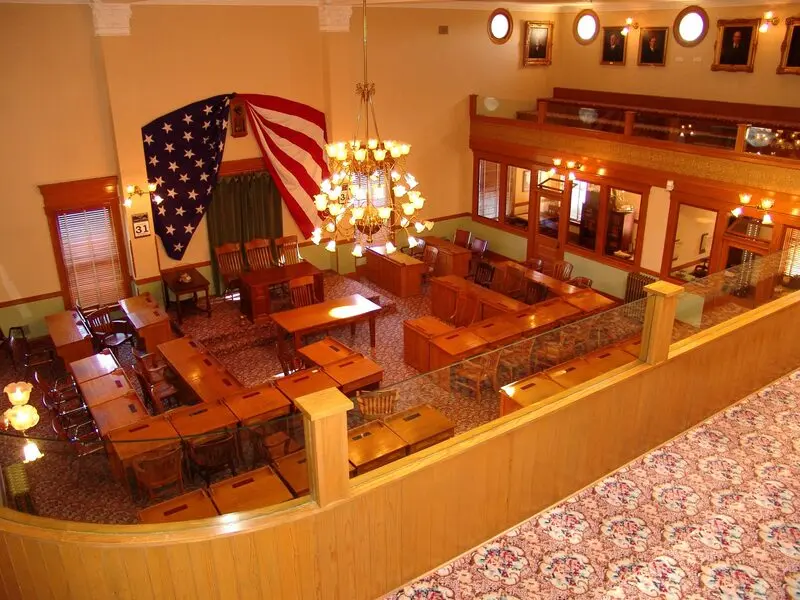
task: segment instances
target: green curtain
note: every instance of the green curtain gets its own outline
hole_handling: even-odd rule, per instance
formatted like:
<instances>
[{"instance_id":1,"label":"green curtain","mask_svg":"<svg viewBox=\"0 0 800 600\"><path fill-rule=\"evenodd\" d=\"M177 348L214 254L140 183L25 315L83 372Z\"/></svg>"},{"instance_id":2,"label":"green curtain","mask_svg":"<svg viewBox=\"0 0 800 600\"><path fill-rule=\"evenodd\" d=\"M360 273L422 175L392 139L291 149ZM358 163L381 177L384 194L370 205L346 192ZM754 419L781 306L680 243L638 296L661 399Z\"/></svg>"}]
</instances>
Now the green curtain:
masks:
<instances>
[{"instance_id":1,"label":"green curtain","mask_svg":"<svg viewBox=\"0 0 800 600\"><path fill-rule=\"evenodd\" d=\"M211 253L212 270L218 291L222 289L215 257L214 248L225 243L238 242L242 244L254 238L268 238L273 239L282 236L282 209L281 196L270 175L266 171L226 177L220 177L213 192L212 200L207 215L207 222Z\"/></svg>"}]
</instances>

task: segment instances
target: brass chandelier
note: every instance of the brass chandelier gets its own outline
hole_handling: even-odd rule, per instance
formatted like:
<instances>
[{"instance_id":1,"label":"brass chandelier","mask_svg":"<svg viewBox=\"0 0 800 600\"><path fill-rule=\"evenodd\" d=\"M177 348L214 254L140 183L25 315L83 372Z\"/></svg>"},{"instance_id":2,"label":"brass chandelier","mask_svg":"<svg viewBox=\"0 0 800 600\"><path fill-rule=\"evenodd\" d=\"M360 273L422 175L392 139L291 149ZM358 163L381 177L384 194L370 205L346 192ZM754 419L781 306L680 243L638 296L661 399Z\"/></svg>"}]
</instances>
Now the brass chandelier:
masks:
<instances>
[{"instance_id":1,"label":"brass chandelier","mask_svg":"<svg viewBox=\"0 0 800 600\"><path fill-rule=\"evenodd\" d=\"M356 132L352 140L330 143L325 146L331 177L321 182L321 188L314 201L322 223L312 234L312 241L319 246L325 236L328 240L324 248L335 253L337 241L354 239L353 256L361 258L365 247L373 243L373 238L381 232L386 239L386 253L390 254L397 250L394 244L394 231L400 227L407 232L409 247L415 247L418 242L409 229L418 234L433 228L433 221L420 221L418 213L424 206L425 199L417 188L417 180L406 168L405 159L410 152L410 145L402 142L382 139L378 129L373 100L376 85L368 81L367 60L367 27L366 0L363 0L363 82L356 85L356 93L359 98L359 109L356 121ZM364 139L358 138L363 120Z\"/></svg>"}]
</instances>

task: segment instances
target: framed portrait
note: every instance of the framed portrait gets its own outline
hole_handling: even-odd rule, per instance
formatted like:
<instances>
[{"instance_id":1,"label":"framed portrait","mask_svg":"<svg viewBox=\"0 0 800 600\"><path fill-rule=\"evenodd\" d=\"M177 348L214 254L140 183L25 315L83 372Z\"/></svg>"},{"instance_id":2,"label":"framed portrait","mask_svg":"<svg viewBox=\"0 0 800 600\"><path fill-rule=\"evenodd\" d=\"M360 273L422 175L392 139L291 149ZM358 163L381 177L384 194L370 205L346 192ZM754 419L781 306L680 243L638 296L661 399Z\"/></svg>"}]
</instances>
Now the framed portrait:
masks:
<instances>
[{"instance_id":1,"label":"framed portrait","mask_svg":"<svg viewBox=\"0 0 800 600\"><path fill-rule=\"evenodd\" d=\"M666 66L667 46L669 35L669 27L642 28L640 32L639 47L637 64L640 66Z\"/></svg>"},{"instance_id":2,"label":"framed portrait","mask_svg":"<svg viewBox=\"0 0 800 600\"><path fill-rule=\"evenodd\" d=\"M786 20L787 30L781 49L781 59L777 71L778 74L793 74L800 75L800 17L793 17Z\"/></svg>"},{"instance_id":3,"label":"framed portrait","mask_svg":"<svg viewBox=\"0 0 800 600\"><path fill-rule=\"evenodd\" d=\"M601 65L616 65L621 66L625 65L627 36L622 34L623 26L617 27L603 27L603 41L601 59Z\"/></svg>"},{"instance_id":4,"label":"framed portrait","mask_svg":"<svg viewBox=\"0 0 800 600\"><path fill-rule=\"evenodd\" d=\"M718 20L717 25L718 30L715 48L714 61L711 67L712 71L752 72L757 45L760 19L737 19L735 20Z\"/></svg>"},{"instance_id":5,"label":"framed portrait","mask_svg":"<svg viewBox=\"0 0 800 600\"><path fill-rule=\"evenodd\" d=\"M523 66L543 66L551 64L551 58L553 35L553 22L546 22L526 21L524 29L525 32L523 58Z\"/></svg>"}]
</instances>

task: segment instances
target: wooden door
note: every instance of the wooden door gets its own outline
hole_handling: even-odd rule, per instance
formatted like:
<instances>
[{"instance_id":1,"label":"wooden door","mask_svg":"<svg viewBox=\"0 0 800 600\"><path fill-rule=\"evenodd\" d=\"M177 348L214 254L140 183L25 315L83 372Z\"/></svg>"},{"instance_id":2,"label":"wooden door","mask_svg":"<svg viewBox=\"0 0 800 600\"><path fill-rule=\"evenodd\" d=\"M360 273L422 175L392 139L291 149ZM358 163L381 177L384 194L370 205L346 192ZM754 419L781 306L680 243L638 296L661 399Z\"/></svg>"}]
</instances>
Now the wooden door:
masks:
<instances>
[{"instance_id":1,"label":"wooden door","mask_svg":"<svg viewBox=\"0 0 800 600\"><path fill-rule=\"evenodd\" d=\"M758 244L751 244L746 241L725 238L722 245L721 260L725 262L721 265L723 269L730 269L735 275L731 276L727 285L731 290L728 299L747 307L753 308L769 301L773 294L775 283L775 277L757 277L757 273L750 273L746 267L748 260L758 260L768 252Z\"/></svg>"},{"instance_id":2,"label":"wooden door","mask_svg":"<svg viewBox=\"0 0 800 600\"><path fill-rule=\"evenodd\" d=\"M568 218L568 202L565 202L566 192L557 190L558 185L548 185L548 182L533 185L534 181L538 181L538 177L532 182L530 194L528 240L526 258L541 258L548 268L557 262L563 259L563 245L561 241L564 237L563 226ZM537 173L533 171L532 178Z\"/></svg>"}]
</instances>

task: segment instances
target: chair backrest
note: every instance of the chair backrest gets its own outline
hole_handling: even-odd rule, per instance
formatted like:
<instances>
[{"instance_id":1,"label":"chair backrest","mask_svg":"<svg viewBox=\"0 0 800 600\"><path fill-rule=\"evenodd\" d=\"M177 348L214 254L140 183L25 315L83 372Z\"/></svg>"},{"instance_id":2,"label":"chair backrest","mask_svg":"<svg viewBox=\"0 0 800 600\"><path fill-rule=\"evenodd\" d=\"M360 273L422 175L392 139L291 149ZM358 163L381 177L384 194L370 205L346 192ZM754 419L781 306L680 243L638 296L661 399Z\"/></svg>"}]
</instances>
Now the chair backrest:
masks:
<instances>
[{"instance_id":1,"label":"chair backrest","mask_svg":"<svg viewBox=\"0 0 800 600\"><path fill-rule=\"evenodd\" d=\"M220 274L224 277L229 278L240 274L244 270L243 260L241 252L241 245L238 243L226 243L214 248Z\"/></svg>"},{"instance_id":2,"label":"chair backrest","mask_svg":"<svg viewBox=\"0 0 800 600\"><path fill-rule=\"evenodd\" d=\"M295 235L279 237L275 240L275 244L278 263L282 265L297 264L302 261L299 251L297 236Z\"/></svg>"},{"instance_id":3,"label":"chair backrest","mask_svg":"<svg viewBox=\"0 0 800 600\"><path fill-rule=\"evenodd\" d=\"M479 306L479 302L471 298L465 294L458 294L456 302L455 311L451 319L453 325L457 327L463 327L471 325L475 321Z\"/></svg>"},{"instance_id":4,"label":"chair backrest","mask_svg":"<svg viewBox=\"0 0 800 600\"><path fill-rule=\"evenodd\" d=\"M362 415L368 418L374 418L391 415L395 412L395 407L399 396L399 392L396 388L391 390L382 390L366 392L361 391L357 391L356 396L356 402Z\"/></svg>"},{"instance_id":5,"label":"chair backrest","mask_svg":"<svg viewBox=\"0 0 800 600\"><path fill-rule=\"evenodd\" d=\"M482 258L484 254L488 248L488 241L476 237L472 239L469 247L472 252Z\"/></svg>"},{"instance_id":6,"label":"chair backrest","mask_svg":"<svg viewBox=\"0 0 800 600\"><path fill-rule=\"evenodd\" d=\"M523 289L525 280L523 271L513 266L509 266L505 268L506 275L503 292L510 295L520 292Z\"/></svg>"},{"instance_id":7,"label":"chair backrest","mask_svg":"<svg viewBox=\"0 0 800 600\"><path fill-rule=\"evenodd\" d=\"M557 261L553 266L553 277L560 280L565 281L569 279L571 275L573 269L573 265L567 261Z\"/></svg>"},{"instance_id":8,"label":"chair backrest","mask_svg":"<svg viewBox=\"0 0 800 600\"><path fill-rule=\"evenodd\" d=\"M438 248L434 246L426 245L424 249L423 258L423 262L430 268L435 268L438 257L439 252Z\"/></svg>"},{"instance_id":9,"label":"chair backrest","mask_svg":"<svg viewBox=\"0 0 800 600\"><path fill-rule=\"evenodd\" d=\"M456 245L466 248L470 247L470 241L472 236L471 232L461 229L457 229L454 234L453 243Z\"/></svg>"},{"instance_id":10,"label":"chair backrest","mask_svg":"<svg viewBox=\"0 0 800 600\"><path fill-rule=\"evenodd\" d=\"M592 287L593 282L590 278L584 277L574 277L566 282L576 287L584 289L588 289Z\"/></svg>"},{"instance_id":11,"label":"chair backrest","mask_svg":"<svg viewBox=\"0 0 800 600\"><path fill-rule=\"evenodd\" d=\"M96 335L105 335L113 333L112 319L111 316L111 309L107 307L96 310L87 317L89 327L92 333Z\"/></svg>"},{"instance_id":12,"label":"chair backrest","mask_svg":"<svg viewBox=\"0 0 800 600\"><path fill-rule=\"evenodd\" d=\"M236 455L236 445L234 435L226 432L190 441L189 445L189 451L193 461L200 466L212 469L233 463Z\"/></svg>"},{"instance_id":13,"label":"chair backrest","mask_svg":"<svg viewBox=\"0 0 800 600\"><path fill-rule=\"evenodd\" d=\"M485 262L481 262L478 266L475 273L474 282L479 285L487 287L491 286L495 270L494 266Z\"/></svg>"},{"instance_id":14,"label":"chair backrest","mask_svg":"<svg viewBox=\"0 0 800 600\"><path fill-rule=\"evenodd\" d=\"M315 295L314 286L314 280L313 276L305 276L290 280L289 285L290 296L294 307L297 308L314 304L318 301Z\"/></svg>"},{"instance_id":15,"label":"chair backrest","mask_svg":"<svg viewBox=\"0 0 800 600\"><path fill-rule=\"evenodd\" d=\"M263 270L274 266L274 260L272 255L271 240L263 238L256 238L244 243L245 252L248 264L251 270Z\"/></svg>"},{"instance_id":16,"label":"chair backrest","mask_svg":"<svg viewBox=\"0 0 800 600\"><path fill-rule=\"evenodd\" d=\"M547 298L549 291L545 285L530 280L526 280L526 287L525 302L528 304L535 304L543 301Z\"/></svg>"},{"instance_id":17,"label":"chair backrest","mask_svg":"<svg viewBox=\"0 0 800 600\"><path fill-rule=\"evenodd\" d=\"M543 259L539 258L531 258L526 260L522 263L525 267L532 270L541 272L543 268L544 264Z\"/></svg>"},{"instance_id":18,"label":"chair backrest","mask_svg":"<svg viewBox=\"0 0 800 600\"><path fill-rule=\"evenodd\" d=\"M305 368L301 357L297 355L286 352L280 352L278 356L284 375L288 376Z\"/></svg>"},{"instance_id":19,"label":"chair backrest","mask_svg":"<svg viewBox=\"0 0 800 600\"><path fill-rule=\"evenodd\" d=\"M137 481L149 489L156 489L181 480L182 476L182 461L183 455L182 450L179 446L171 450L154 452L145 454L133 463L133 468Z\"/></svg>"}]
</instances>

